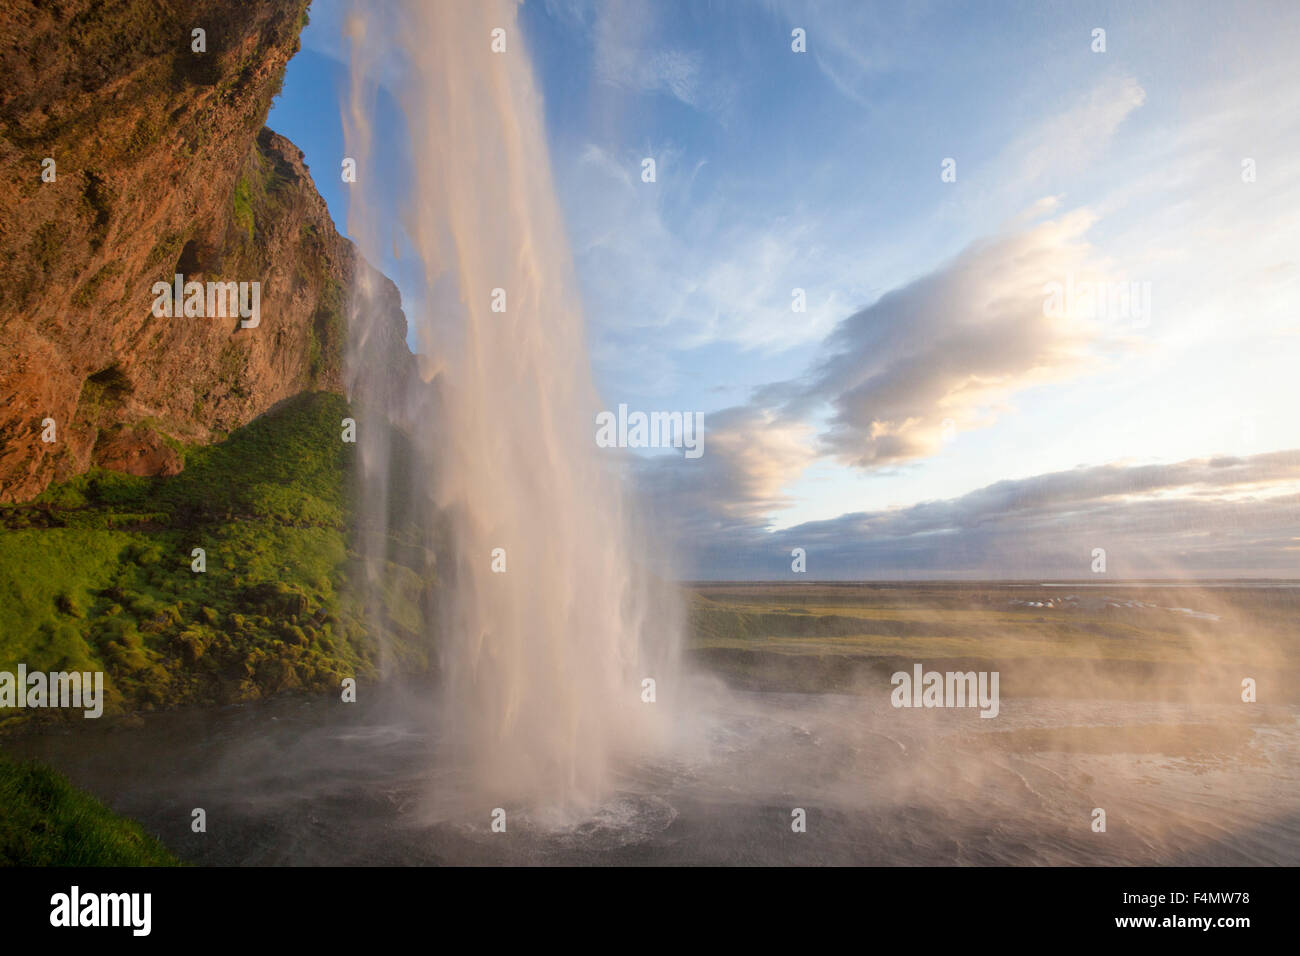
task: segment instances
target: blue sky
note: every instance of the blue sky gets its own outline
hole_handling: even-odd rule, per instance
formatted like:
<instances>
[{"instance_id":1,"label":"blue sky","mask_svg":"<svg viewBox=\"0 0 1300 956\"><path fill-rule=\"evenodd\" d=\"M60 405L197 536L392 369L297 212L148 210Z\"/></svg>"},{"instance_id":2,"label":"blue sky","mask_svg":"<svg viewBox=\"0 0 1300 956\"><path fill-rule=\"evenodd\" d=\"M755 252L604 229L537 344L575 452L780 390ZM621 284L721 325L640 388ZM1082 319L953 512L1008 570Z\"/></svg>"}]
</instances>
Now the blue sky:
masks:
<instances>
[{"instance_id":1,"label":"blue sky","mask_svg":"<svg viewBox=\"0 0 1300 956\"><path fill-rule=\"evenodd\" d=\"M613 3L525 2L517 14L542 92L551 166L580 282L597 382L609 406L705 412L707 464L686 475L681 460L648 459L637 476L650 503L687 490L692 506L671 516L693 539L700 575L768 576L788 546L809 535L843 533L843 576L885 576L934 535L958 534L975 552L992 526L1030 571L1085 572L1089 538L1115 537L1174 501L1208 530L1241 536L1216 550L1174 541L1175 529L1127 544L1130 574L1165 566L1197 573L1287 573L1293 566L1300 468L1276 454L1300 448L1297 312L1300 307L1300 97L1292 55L1300 36L1300 9L1285 3L1225 4ZM319 0L267 124L299 144L340 229L346 233L348 195L336 172L345 148L339 107L348 82L341 4ZM1077 309L1059 322L1043 315L1044 284L1069 278L1147 290L1150 314L1117 319ZM1032 527L1017 507L989 510L984 488L1013 486L1026 496L1046 482L1125 473L1129 489L1063 504ZM382 99L375 127L397 204L406 161L401 112ZM945 525L911 524L867 548L864 533L938 501L956 508ZM402 254L379 264L419 309L416 257ZM974 573L981 561L947 562L934 552L905 573ZM1246 462L1230 480L1192 464L1226 456ZM643 158L656 159L656 182L640 181ZM791 311L792 289L805 289L807 312ZM805 30L807 53L791 51L793 29ZM945 158L956 160L956 182L940 180ZM1105 29L1106 51L1093 51L1096 27ZM1243 182L1245 159L1255 162L1255 180Z\"/></svg>"}]
</instances>

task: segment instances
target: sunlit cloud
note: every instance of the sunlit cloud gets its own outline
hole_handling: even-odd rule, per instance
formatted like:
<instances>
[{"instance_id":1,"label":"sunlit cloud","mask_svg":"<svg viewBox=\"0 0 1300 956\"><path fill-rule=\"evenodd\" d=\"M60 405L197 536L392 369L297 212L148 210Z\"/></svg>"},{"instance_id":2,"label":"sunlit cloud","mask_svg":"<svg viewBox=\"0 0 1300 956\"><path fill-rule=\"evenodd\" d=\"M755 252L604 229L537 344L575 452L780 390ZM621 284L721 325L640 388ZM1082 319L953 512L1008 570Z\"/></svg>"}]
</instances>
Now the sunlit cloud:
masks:
<instances>
[{"instance_id":1,"label":"sunlit cloud","mask_svg":"<svg viewBox=\"0 0 1300 956\"><path fill-rule=\"evenodd\" d=\"M1003 403L1018 390L1075 376L1095 360L1095 349L1105 338L1104 324L1070 314L1050 315L1045 307L1044 285L1087 270L1089 250L1083 236L1095 220L1086 210L1079 210L1014 233L975 243L942 269L889 294L840 323L827 341L827 355L807 378L762 389L758 402L781 403L787 415L805 416L828 404L833 410L829 429L822 435L823 449L849 464L865 468L933 455L943 443L945 430L988 426Z\"/></svg>"}]
</instances>

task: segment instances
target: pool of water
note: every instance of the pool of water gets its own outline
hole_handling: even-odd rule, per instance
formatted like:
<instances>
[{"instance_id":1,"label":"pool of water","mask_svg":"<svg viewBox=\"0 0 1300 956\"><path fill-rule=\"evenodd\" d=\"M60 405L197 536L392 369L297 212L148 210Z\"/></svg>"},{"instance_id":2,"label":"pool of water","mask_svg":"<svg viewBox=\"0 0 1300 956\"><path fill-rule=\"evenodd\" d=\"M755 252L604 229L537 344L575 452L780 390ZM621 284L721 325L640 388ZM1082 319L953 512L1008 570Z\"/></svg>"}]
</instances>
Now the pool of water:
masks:
<instances>
[{"instance_id":1,"label":"pool of water","mask_svg":"<svg viewBox=\"0 0 1300 956\"><path fill-rule=\"evenodd\" d=\"M895 710L877 696L740 693L702 678L663 752L617 760L605 794L587 806L565 808L478 797L440 747L435 702L429 695L395 688L369 704L297 699L219 709L152 715L135 727L24 736L5 742L8 751L45 760L122 813L137 819L185 860L208 865L643 864L849 865L1054 864L1297 865L1300 859L1300 712L1294 707L1211 708L1169 704L1004 699L997 719L980 719L976 710ZM206 833L190 829L195 807L206 812ZM1093 831L1096 808L1106 811L1106 832ZM505 832L491 827L498 805L505 813Z\"/></svg>"}]
</instances>

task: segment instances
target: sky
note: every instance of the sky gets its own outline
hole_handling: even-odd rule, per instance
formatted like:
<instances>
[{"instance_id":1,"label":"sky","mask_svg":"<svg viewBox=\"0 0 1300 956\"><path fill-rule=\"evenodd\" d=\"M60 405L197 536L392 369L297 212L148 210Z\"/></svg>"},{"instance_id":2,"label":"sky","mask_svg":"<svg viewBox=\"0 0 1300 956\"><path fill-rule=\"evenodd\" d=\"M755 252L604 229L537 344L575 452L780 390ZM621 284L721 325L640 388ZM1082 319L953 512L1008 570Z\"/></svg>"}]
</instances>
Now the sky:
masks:
<instances>
[{"instance_id":1,"label":"sky","mask_svg":"<svg viewBox=\"0 0 1300 956\"><path fill-rule=\"evenodd\" d=\"M1289 3L844 3L527 0L514 24L535 65L555 185L580 283L596 380L610 408L704 413L704 455L690 460L678 450L634 454L629 475L648 521L674 540L685 578L787 578L802 547L809 578L1294 577L1300 555L1300 104L1300 6ZM338 226L347 235L349 190L337 173L345 149L340 110L349 83L342 2L318 0L267 124L300 146ZM406 119L381 95L374 127L394 146L384 161L399 219ZM381 268L399 284L407 310L426 307L401 234ZM655 160L654 182L643 181L644 160Z\"/></svg>"}]
</instances>

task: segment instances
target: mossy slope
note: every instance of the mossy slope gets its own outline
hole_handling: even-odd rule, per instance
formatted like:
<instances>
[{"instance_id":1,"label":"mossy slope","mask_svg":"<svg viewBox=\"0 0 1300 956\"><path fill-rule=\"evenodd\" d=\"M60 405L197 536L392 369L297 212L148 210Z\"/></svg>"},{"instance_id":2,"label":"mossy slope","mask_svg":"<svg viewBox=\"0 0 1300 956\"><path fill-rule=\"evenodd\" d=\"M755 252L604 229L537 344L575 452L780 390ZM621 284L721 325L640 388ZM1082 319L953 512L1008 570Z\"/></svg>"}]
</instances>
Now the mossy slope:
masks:
<instances>
[{"instance_id":1,"label":"mossy slope","mask_svg":"<svg viewBox=\"0 0 1300 956\"><path fill-rule=\"evenodd\" d=\"M310 392L284 403L216 445L183 448L185 469L172 477L136 477L97 469L46 490L33 504L0 507L0 670L14 670L21 661L31 670L104 670L109 714L198 703L228 703L295 690L336 690L344 677L374 675L382 645L406 671L428 666L430 646L422 623L430 617L435 583L432 553L425 542L394 538L386 577L403 585L377 589L371 607L350 582L362 580L351 544L358 532L350 502L355 445L341 441L341 420L355 414L340 395ZM27 711L0 716L2 722L67 715ZM192 570L198 548L204 549L205 572Z\"/></svg>"}]
</instances>

